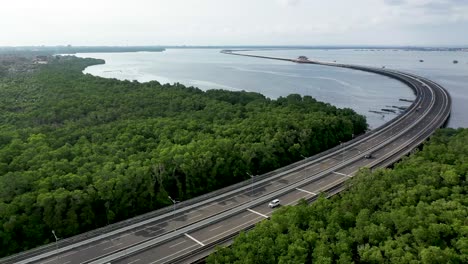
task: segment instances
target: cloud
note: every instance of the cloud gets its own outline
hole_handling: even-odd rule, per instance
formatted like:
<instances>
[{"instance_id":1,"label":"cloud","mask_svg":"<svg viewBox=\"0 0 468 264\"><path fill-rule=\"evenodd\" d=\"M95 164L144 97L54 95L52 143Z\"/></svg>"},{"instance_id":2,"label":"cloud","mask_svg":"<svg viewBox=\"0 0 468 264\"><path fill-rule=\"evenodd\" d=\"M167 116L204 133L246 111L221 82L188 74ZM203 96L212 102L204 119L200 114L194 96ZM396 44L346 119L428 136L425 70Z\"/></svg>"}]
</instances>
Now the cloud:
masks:
<instances>
[{"instance_id":1,"label":"cloud","mask_svg":"<svg viewBox=\"0 0 468 264\"><path fill-rule=\"evenodd\" d=\"M394 6L395 5L401 5L406 4L406 0L384 0L384 4L385 2L386 4Z\"/></svg>"},{"instance_id":2,"label":"cloud","mask_svg":"<svg viewBox=\"0 0 468 264\"><path fill-rule=\"evenodd\" d=\"M421 2L415 4L415 7L428 11L438 13L446 13L444 12L455 10L459 8L464 6L468 6L468 1L464 0L447 0L443 1L439 0L430 0L426 1L419 1Z\"/></svg>"},{"instance_id":3,"label":"cloud","mask_svg":"<svg viewBox=\"0 0 468 264\"><path fill-rule=\"evenodd\" d=\"M393 14L397 14L397 17L392 17L392 20L405 24L420 24L418 25L428 24L437 25L443 23L450 23L460 21L468 21L468 0L383 0L384 3L392 10Z\"/></svg>"},{"instance_id":4,"label":"cloud","mask_svg":"<svg viewBox=\"0 0 468 264\"><path fill-rule=\"evenodd\" d=\"M299 4L300 0L277 0L277 1L280 5L287 6L295 6Z\"/></svg>"},{"instance_id":5,"label":"cloud","mask_svg":"<svg viewBox=\"0 0 468 264\"><path fill-rule=\"evenodd\" d=\"M441 8L445 9L450 8L455 8L461 6L468 6L468 1L466 0L383 0L384 3L391 6L401 6L421 8L432 9L436 9Z\"/></svg>"},{"instance_id":6,"label":"cloud","mask_svg":"<svg viewBox=\"0 0 468 264\"><path fill-rule=\"evenodd\" d=\"M89 45L148 45L152 44L177 45L183 44L192 45L276 44L299 45L344 44L400 44L459 43L464 44L468 43L468 0L260 0L238 0L234 1L203 0L80 0L80 5L71 5L77 1L47 0L47 4L36 0L4 1L0 18L0 45L54 45L58 44ZM246 5L255 12L245 12Z\"/></svg>"}]
</instances>

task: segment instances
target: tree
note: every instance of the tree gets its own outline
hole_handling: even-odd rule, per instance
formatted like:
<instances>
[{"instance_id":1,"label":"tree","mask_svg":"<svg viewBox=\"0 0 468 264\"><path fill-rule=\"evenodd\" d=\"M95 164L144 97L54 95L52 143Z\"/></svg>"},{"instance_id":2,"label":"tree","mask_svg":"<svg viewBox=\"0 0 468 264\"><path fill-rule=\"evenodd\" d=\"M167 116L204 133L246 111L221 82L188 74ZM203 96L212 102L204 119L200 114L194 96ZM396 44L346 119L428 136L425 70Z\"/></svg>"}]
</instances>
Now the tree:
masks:
<instances>
[{"instance_id":1,"label":"tree","mask_svg":"<svg viewBox=\"0 0 468 264\"><path fill-rule=\"evenodd\" d=\"M309 206L303 202L294 207L284 207L274 213L270 220L264 220L253 229L236 239L230 248L225 248L214 253L207 259L207 263L243 263L246 255L237 253L243 250L252 248L265 238L273 240L275 258L267 263L307 263L311 262L328 263L348 263L352 262L375 263L463 263L467 261L467 244L466 219L468 219L468 204L466 203L468 166L465 165L468 157L468 151L465 151L468 144L468 129L446 129L438 131L424 146L423 150L395 165L393 170L384 169L375 171L361 170L357 176L350 180L349 189L337 196L327 199L322 196Z\"/></svg>"}]
</instances>

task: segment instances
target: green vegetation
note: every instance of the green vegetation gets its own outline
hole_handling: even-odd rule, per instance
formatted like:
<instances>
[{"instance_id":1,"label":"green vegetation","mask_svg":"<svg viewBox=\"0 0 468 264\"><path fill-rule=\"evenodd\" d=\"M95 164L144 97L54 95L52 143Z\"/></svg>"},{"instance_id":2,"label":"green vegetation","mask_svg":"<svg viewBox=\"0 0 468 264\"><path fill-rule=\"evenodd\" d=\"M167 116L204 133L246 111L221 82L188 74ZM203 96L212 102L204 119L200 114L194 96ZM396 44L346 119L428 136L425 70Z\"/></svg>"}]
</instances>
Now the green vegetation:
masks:
<instances>
[{"instance_id":1,"label":"green vegetation","mask_svg":"<svg viewBox=\"0 0 468 264\"><path fill-rule=\"evenodd\" d=\"M208 258L208 263L363 263L468 263L468 130L457 130L447 129L440 131L424 146L424 150L397 164L393 170L379 170L372 173L368 170L361 171L358 176L351 181L349 190L330 199L320 198L309 206L304 200L299 206L282 208L273 214L271 220L263 221L252 230L237 237L231 248L221 248Z\"/></svg>"},{"instance_id":2,"label":"green vegetation","mask_svg":"<svg viewBox=\"0 0 468 264\"><path fill-rule=\"evenodd\" d=\"M301 159L301 155L310 155L322 151L365 131L365 118L348 109L341 110L307 96L292 95L274 101L256 93L212 90L206 92L178 84L162 85L157 82L142 83L101 78L82 74L82 70L87 66L104 62L99 60L61 57L51 59L48 65L40 65L33 72L0 79L0 239L0 257L53 241L51 230L55 230L58 236L64 238L169 205L168 194L180 201L247 179L247 173L260 174Z\"/></svg>"}]
</instances>

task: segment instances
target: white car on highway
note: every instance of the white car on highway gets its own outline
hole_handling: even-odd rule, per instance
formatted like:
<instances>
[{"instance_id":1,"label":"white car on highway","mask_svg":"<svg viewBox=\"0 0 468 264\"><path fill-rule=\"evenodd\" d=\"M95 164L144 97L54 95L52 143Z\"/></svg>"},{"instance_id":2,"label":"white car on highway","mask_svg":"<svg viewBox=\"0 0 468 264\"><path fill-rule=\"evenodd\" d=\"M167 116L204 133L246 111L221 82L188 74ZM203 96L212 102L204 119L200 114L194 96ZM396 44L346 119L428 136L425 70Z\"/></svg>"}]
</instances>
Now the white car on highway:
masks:
<instances>
[{"instance_id":1,"label":"white car on highway","mask_svg":"<svg viewBox=\"0 0 468 264\"><path fill-rule=\"evenodd\" d=\"M276 207L280 205L280 201L279 199L275 199L268 204L268 205L271 209L272 208Z\"/></svg>"}]
</instances>

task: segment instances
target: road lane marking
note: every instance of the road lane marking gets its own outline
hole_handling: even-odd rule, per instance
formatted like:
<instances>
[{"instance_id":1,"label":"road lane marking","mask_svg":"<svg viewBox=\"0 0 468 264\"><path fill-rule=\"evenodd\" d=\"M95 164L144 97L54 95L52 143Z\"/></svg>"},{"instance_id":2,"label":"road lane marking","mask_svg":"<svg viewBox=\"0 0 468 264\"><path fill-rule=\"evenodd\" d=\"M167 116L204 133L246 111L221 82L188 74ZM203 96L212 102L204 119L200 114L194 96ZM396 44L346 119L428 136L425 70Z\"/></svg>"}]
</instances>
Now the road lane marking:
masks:
<instances>
[{"instance_id":1,"label":"road lane marking","mask_svg":"<svg viewBox=\"0 0 468 264\"><path fill-rule=\"evenodd\" d=\"M112 248L123 244L124 243L119 243L114 245L113 245L109 247L103 249L103 250L107 250Z\"/></svg>"},{"instance_id":2,"label":"road lane marking","mask_svg":"<svg viewBox=\"0 0 468 264\"><path fill-rule=\"evenodd\" d=\"M132 234L134 234L134 232L131 232L127 233L118 237L118 238L122 238Z\"/></svg>"},{"instance_id":3,"label":"road lane marking","mask_svg":"<svg viewBox=\"0 0 468 264\"><path fill-rule=\"evenodd\" d=\"M339 179L319 189L320 190L325 190L325 189L329 187L327 186L334 185L336 183L342 181L340 182L345 182L346 180L345 181L342 177L341 179Z\"/></svg>"},{"instance_id":4,"label":"road lane marking","mask_svg":"<svg viewBox=\"0 0 468 264\"><path fill-rule=\"evenodd\" d=\"M247 210L251 212L261 216L268 219L269 217L268 216L255 211L248 208Z\"/></svg>"},{"instance_id":5,"label":"road lane marking","mask_svg":"<svg viewBox=\"0 0 468 264\"><path fill-rule=\"evenodd\" d=\"M284 205L286 206L291 205L298 202L300 199L304 199L309 195L307 193L306 195L302 197L299 199L295 200L294 200L291 202Z\"/></svg>"},{"instance_id":6,"label":"road lane marking","mask_svg":"<svg viewBox=\"0 0 468 264\"><path fill-rule=\"evenodd\" d=\"M247 217L251 215L251 213L247 214L241 217L243 218Z\"/></svg>"},{"instance_id":7,"label":"road lane marking","mask_svg":"<svg viewBox=\"0 0 468 264\"><path fill-rule=\"evenodd\" d=\"M234 227L230 229L216 235L204 241L207 241L223 235L226 233L231 232L233 230L243 226L246 225L250 224L250 222L253 222L258 220L259 218L258 216L257 218L250 220L240 225Z\"/></svg>"},{"instance_id":8,"label":"road lane marking","mask_svg":"<svg viewBox=\"0 0 468 264\"><path fill-rule=\"evenodd\" d=\"M283 179L285 179L293 176L294 174L295 176L295 173L291 173L289 174L284 175L280 178Z\"/></svg>"},{"instance_id":9,"label":"road lane marking","mask_svg":"<svg viewBox=\"0 0 468 264\"><path fill-rule=\"evenodd\" d=\"M305 190L303 189L297 188L295 189L309 194L316 195L318 195L316 193Z\"/></svg>"},{"instance_id":10,"label":"road lane marking","mask_svg":"<svg viewBox=\"0 0 468 264\"><path fill-rule=\"evenodd\" d=\"M252 196L250 195L255 194L261 191L256 190L258 189L262 189L266 188L268 184L260 183L259 185L254 187L254 188L247 189L241 194L243 195ZM290 174L286 177L289 177L295 174Z\"/></svg>"},{"instance_id":11,"label":"road lane marking","mask_svg":"<svg viewBox=\"0 0 468 264\"><path fill-rule=\"evenodd\" d=\"M200 214L193 216L187 219L188 220L202 216L204 214Z\"/></svg>"},{"instance_id":12,"label":"road lane marking","mask_svg":"<svg viewBox=\"0 0 468 264\"><path fill-rule=\"evenodd\" d=\"M38 264L43 264L48 263L54 261L58 260L57 259L57 257L53 257L51 260L45 261Z\"/></svg>"},{"instance_id":13,"label":"road lane marking","mask_svg":"<svg viewBox=\"0 0 468 264\"><path fill-rule=\"evenodd\" d=\"M157 225L159 225L160 224L157 224L150 226L140 231L147 230L149 230L148 232L150 234L163 230L165 230ZM156 230L150 230L149 229L153 228L156 227Z\"/></svg>"},{"instance_id":14,"label":"road lane marking","mask_svg":"<svg viewBox=\"0 0 468 264\"><path fill-rule=\"evenodd\" d=\"M230 205L234 203L232 202L227 202L223 205L219 205L222 207L225 207Z\"/></svg>"},{"instance_id":15,"label":"road lane marking","mask_svg":"<svg viewBox=\"0 0 468 264\"><path fill-rule=\"evenodd\" d=\"M294 177L294 179L302 178L305 177L299 174L298 176Z\"/></svg>"},{"instance_id":16,"label":"road lane marking","mask_svg":"<svg viewBox=\"0 0 468 264\"><path fill-rule=\"evenodd\" d=\"M207 205L200 208L198 209L201 210L202 210L212 206L216 206L218 204L214 203L211 203Z\"/></svg>"},{"instance_id":17,"label":"road lane marking","mask_svg":"<svg viewBox=\"0 0 468 264\"><path fill-rule=\"evenodd\" d=\"M204 244L193 237L189 235L186 233L183 234L197 243L202 246L204 246Z\"/></svg>"},{"instance_id":18,"label":"road lane marking","mask_svg":"<svg viewBox=\"0 0 468 264\"><path fill-rule=\"evenodd\" d=\"M91 245L87 247L79 251L87 250L91 248L95 247L95 245Z\"/></svg>"},{"instance_id":19,"label":"road lane marking","mask_svg":"<svg viewBox=\"0 0 468 264\"><path fill-rule=\"evenodd\" d=\"M126 263L128 264L132 264L137 262L141 260L142 259L136 259L136 260Z\"/></svg>"},{"instance_id":20,"label":"road lane marking","mask_svg":"<svg viewBox=\"0 0 468 264\"><path fill-rule=\"evenodd\" d=\"M180 253L188 250L198 245L196 244L194 244L184 249L178 251L172 254L166 256L150 263L151 264L152 264L163 261L163 260L171 257L175 255L180 254Z\"/></svg>"},{"instance_id":21,"label":"road lane marking","mask_svg":"<svg viewBox=\"0 0 468 264\"><path fill-rule=\"evenodd\" d=\"M271 186L273 187L277 187L284 184L281 183L277 183L277 184Z\"/></svg>"},{"instance_id":22,"label":"road lane marking","mask_svg":"<svg viewBox=\"0 0 468 264\"><path fill-rule=\"evenodd\" d=\"M110 240L106 240L102 241L102 242L97 245L99 245L110 242Z\"/></svg>"},{"instance_id":23,"label":"road lane marking","mask_svg":"<svg viewBox=\"0 0 468 264\"><path fill-rule=\"evenodd\" d=\"M346 174L333 171L333 173L337 174L338 175L345 176L350 178L353 176Z\"/></svg>"},{"instance_id":24,"label":"road lane marking","mask_svg":"<svg viewBox=\"0 0 468 264\"><path fill-rule=\"evenodd\" d=\"M209 232L216 230L224 226L222 225L219 226L211 229L210 228Z\"/></svg>"},{"instance_id":25,"label":"road lane marking","mask_svg":"<svg viewBox=\"0 0 468 264\"><path fill-rule=\"evenodd\" d=\"M177 246L186 242L188 240L184 240L182 241L177 243L173 245L169 246L169 248L172 248Z\"/></svg>"},{"instance_id":26,"label":"road lane marking","mask_svg":"<svg viewBox=\"0 0 468 264\"><path fill-rule=\"evenodd\" d=\"M145 229L147 229L152 228L156 226L157 228L161 229L163 229L158 226L160 223L156 223L158 224L151 225L146 227Z\"/></svg>"},{"instance_id":27,"label":"road lane marking","mask_svg":"<svg viewBox=\"0 0 468 264\"><path fill-rule=\"evenodd\" d=\"M64 255L61 255L61 258L63 258L74 254L78 252L77 251L73 251L69 253Z\"/></svg>"},{"instance_id":28,"label":"road lane marking","mask_svg":"<svg viewBox=\"0 0 468 264\"><path fill-rule=\"evenodd\" d=\"M152 234L158 232L159 232L163 229L159 229L155 230L152 230L148 231L148 234Z\"/></svg>"}]
</instances>

